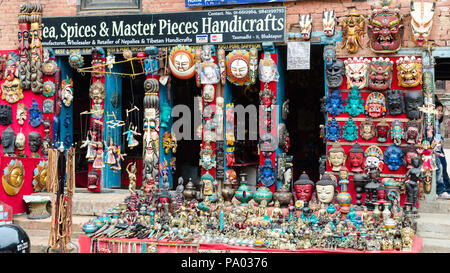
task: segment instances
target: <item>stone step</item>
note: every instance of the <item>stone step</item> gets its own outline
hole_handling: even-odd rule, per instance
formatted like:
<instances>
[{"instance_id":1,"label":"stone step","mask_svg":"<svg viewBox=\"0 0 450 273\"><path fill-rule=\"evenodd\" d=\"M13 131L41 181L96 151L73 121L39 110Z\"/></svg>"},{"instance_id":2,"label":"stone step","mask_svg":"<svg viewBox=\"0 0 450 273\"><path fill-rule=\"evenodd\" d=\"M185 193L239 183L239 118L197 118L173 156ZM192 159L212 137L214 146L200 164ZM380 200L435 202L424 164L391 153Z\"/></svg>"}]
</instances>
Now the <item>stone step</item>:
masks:
<instances>
[{"instance_id":1,"label":"stone step","mask_svg":"<svg viewBox=\"0 0 450 273\"><path fill-rule=\"evenodd\" d=\"M426 238L422 238L423 244L421 251L421 253L450 253L450 239L444 239Z\"/></svg>"},{"instance_id":2,"label":"stone step","mask_svg":"<svg viewBox=\"0 0 450 273\"><path fill-rule=\"evenodd\" d=\"M434 213L420 213L420 218L417 219L417 235L422 238L430 238L439 239L450 240L450 215L446 214Z\"/></svg>"},{"instance_id":3,"label":"stone step","mask_svg":"<svg viewBox=\"0 0 450 273\"><path fill-rule=\"evenodd\" d=\"M437 200L430 201L424 200L420 200L419 211L421 213L435 213L446 214L450 214L450 200L435 199Z\"/></svg>"},{"instance_id":4,"label":"stone step","mask_svg":"<svg viewBox=\"0 0 450 273\"><path fill-rule=\"evenodd\" d=\"M33 253L46 253L48 248L48 236L34 236L30 238L31 248L30 252ZM78 252L79 247L78 240L78 236L72 236L71 239L71 246L76 248L75 252Z\"/></svg>"},{"instance_id":5,"label":"stone step","mask_svg":"<svg viewBox=\"0 0 450 273\"><path fill-rule=\"evenodd\" d=\"M13 223L20 226L25 229L28 230L49 230L50 227L51 217L50 217L43 219L28 219L26 215L21 215L17 216L13 216ZM72 218L72 232L82 232L81 228L83 224L87 222L93 218L93 216L84 216L74 215Z\"/></svg>"}]
</instances>

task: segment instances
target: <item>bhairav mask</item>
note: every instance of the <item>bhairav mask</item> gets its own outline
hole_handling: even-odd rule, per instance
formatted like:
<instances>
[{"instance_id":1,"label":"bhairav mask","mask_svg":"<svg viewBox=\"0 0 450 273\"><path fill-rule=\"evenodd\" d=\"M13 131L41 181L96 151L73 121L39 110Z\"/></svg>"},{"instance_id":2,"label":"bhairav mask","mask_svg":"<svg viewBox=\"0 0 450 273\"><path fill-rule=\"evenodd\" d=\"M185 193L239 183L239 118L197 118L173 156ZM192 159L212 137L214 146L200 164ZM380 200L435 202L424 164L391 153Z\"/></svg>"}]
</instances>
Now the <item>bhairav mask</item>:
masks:
<instances>
[{"instance_id":1,"label":"bhairav mask","mask_svg":"<svg viewBox=\"0 0 450 273\"><path fill-rule=\"evenodd\" d=\"M2 132L2 144L3 152L5 155L10 154L14 154L15 134L11 127L9 126L7 129Z\"/></svg>"},{"instance_id":2,"label":"bhairav mask","mask_svg":"<svg viewBox=\"0 0 450 273\"><path fill-rule=\"evenodd\" d=\"M423 104L423 95L421 91L408 91L405 95L405 108L407 117L412 120L416 120L420 118L421 114L421 113L419 109Z\"/></svg>"},{"instance_id":3,"label":"bhairav mask","mask_svg":"<svg viewBox=\"0 0 450 273\"><path fill-rule=\"evenodd\" d=\"M384 154L384 161L390 170L393 171L398 170L401 165L402 165L403 161L403 152L401 148L394 144L387 147Z\"/></svg>"},{"instance_id":4,"label":"bhairav mask","mask_svg":"<svg viewBox=\"0 0 450 273\"><path fill-rule=\"evenodd\" d=\"M362 89L367 86L367 69L369 60L361 57L353 57L355 58L350 58L344 61L345 67L345 73L347 80L347 88L349 89L355 86L359 89Z\"/></svg>"},{"instance_id":5,"label":"bhairav mask","mask_svg":"<svg viewBox=\"0 0 450 273\"><path fill-rule=\"evenodd\" d=\"M422 84L422 77L423 73L422 68L422 59L414 56L409 57L407 56L399 58L396 62L398 85L402 87L408 88L417 86Z\"/></svg>"},{"instance_id":6,"label":"bhairav mask","mask_svg":"<svg viewBox=\"0 0 450 273\"><path fill-rule=\"evenodd\" d=\"M359 173L363 172L362 165L363 167L364 159L364 151L359 143L358 143L353 144L353 145L349 151L348 156L349 163L351 172L358 173Z\"/></svg>"},{"instance_id":7,"label":"bhairav mask","mask_svg":"<svg viewBox=\"0 0 450 273\"><path fill-rule=\"evenodd\" d=\"M183 79L188 79L193 77L195 73L194 49L187 46L183 46L179 45L173 48L170 52L169 59L169 65L171 72L176 78Z\"/></svg>"},{"instance_id":8,"label":"bhairav mask","mask_svg":"<svg viewBox=\"0 0 450 273\"><path fill-rule=\"evenodd\" d=\"M367 98L365 108L365 113L371 117L376 118L384 116L386 111L385 100L385 98L383 94L379 92L371 92Z\"/></svg>"},{"instance_id":9,"label":"bhairav mask","mask_svg":"<svg viewBox=\"0 0 450 273\"><path fill-rule=\"evenodd\" d=\"M294 186L295 194L297 200L306 201L310 201L315 187L314 182L310 180L308 175L304 172L303 173L298 180L294 182Z\"/></svg>"},{"instance_id":10,"label":"bhairav mask","mask_svg":"<svg viewBox=\"0 0 450 273\"><path fill-rule=\"evenodd\" d=\"M322 13L323 17L322 16L323 22L323 30L326 36L330 37L334 35L335 29L335 21L336 17L334 9L329 11L325 11Z\"/></svg>"},{"instance_id":11,"label":"bhairav mask","mask_svg":"<svg viewBox=\"0 0 450 273\"><path fill-rule=\"evenodd\" d=\"M25 173L24 167L21 161L17 160L11 160L8 164L3 171L2 180L2 185L5 192L7 194L10 196L14 196L18 194L22 187L24 183L24 179Z\"/></svg>"},{"instance_id":12,"label":"bhairav mask","mask_svg":"<svg viewBox=\"0 0 450 273\"><path fill-rule=\"evenodd\" d=\"M362 37L364 36L365 22L364 17L356 12L357 11L353 10L342 20L343 42L342 49L346 48L349 53L354 53L358 52L359 48L362 48Z\"/></svg>"},{"instance_id":13,"label":"bhairav mask","mask_svg":"<svg viewBox=\"0 0 450 273\"><path fill-rule=\"evenodd\" d=\"M412 35L413 39L418 46L422 46L427 44L430 33L432 28L433 22L433 18L436 5L436 0L432 2L411 1L410 4L411 23Z\"/></svg>"},{"instance_id":14,"label":"bhairav mask","mask_svg":"<svg viewBox=\"0 0 450 273\"><path fill-rule=\"evenodd\" d=\"M338 59L333 61L331 65L327 65L326 68L326 82L328 87L331 88L339 88L343 81L343 77L345 73L345 71L344 62Z\"/></svg>"},{"instance_id":15,"label":"bhairav mask","mask_svg":"<svg viewBox=\"0 0 450 273\"><path fill-rule=\"evenodd\" d=\"M378 58L379 59L374 58L370 61L369 65L368 74L368 86L371 90L378 91L383 91L389 89L391 85L392 80L393 62L388 58L383 59L382 57Z\"/></svg>"},{"instance_id":16,"label":"bhairav mask","mask_svg":"<svg viewBox=\"0 0 450 273\"><path fill-rule=\"evenodd\" d=\"M345 151L339 144L336 143L329 149L328 154L328 161L331 166L333 171L339 171L340 168L345 165L346 158L346 154Z\"/></svg>"},{"instance_id":17,"label":"bhairav mask","mask_svg":"<svg viewBox=\"0 0 450 273\"><path fill-rule=\"evenodd\" d=\"M310 14L306 14L302 15L299 15L299 18L300 32L304 40L308 40L311 38L312 24L312 15Z\"/></svg>"},{"instance_id":18,"label":"bhairav mask","mask_svg":"<svg viewBox=\"0 0 450 273\"><path fill-rule=\"evenodd\" d=\"M401 48L404 31L404 27L402 21L402 16L398 7L394 10L390 10L388 6L391 1L382 1L382 9L376 9L372 8L372 13L369 17L368 28L368 36L370 40L369 43L371 50L377 53L392 53L396 52Z\"/></svg>"},{"instance_id":19,"label":"bhairav mask","mask_svg":"<svg viewBox=\"0 0 450 273\"><path fill-rule=\"evenodd\" d=\"M390 90L388 91L387 92L386 101L387 113L390 115L398 115L403 113L404 112L404 108L403 91L401 90Z\"/></svg>"}]
</instances>

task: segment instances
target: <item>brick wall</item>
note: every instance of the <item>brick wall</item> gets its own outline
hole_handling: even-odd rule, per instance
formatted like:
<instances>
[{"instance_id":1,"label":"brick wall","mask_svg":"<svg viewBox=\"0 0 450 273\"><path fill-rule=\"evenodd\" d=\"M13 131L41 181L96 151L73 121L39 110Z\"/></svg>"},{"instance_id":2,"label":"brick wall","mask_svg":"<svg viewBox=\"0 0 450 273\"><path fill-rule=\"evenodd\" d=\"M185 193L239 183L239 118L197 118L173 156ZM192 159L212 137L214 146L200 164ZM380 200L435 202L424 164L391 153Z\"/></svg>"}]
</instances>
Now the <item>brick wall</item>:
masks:
<instances>
[{"instance_id":1,"label":"brick wall","mask_svg":"<svg viewBox=\"0 0 450 273\"><path fill-rule=\"evenodd\" d=\"M354 2L351 0L325 0L307 1L304 0L279 3L269 3L253 5L240 5L232 7L233 8L263 7L276 6L286 6L287 10L286 21L286 28L288 31L290 25L298 22L298 14L312 13L313 21L313 31L318 31L322 30L322 11L327 10L334 9L339 23L346 15L349 9L356 7L361 14L368 15L371 11L370 6L379 4L377 0L360 1ZM18 26L17 19L20 3L25 2L22 0L5 0L1 4L2 15L0 19L0 49L5 50L15 49L17 46L17 34ZM432 33L430 37L436 46L450 46L450 0L438 0L434 20ZM142 0L142 13L154 13L198 10L203 8L185 8L185 0ZM76 1L70 0L40 0L43 7L43 17L58 16L73 16L77 15L77 10ZM405 14L405 26L404 47L410 47L415 46L411 38L411 34L409 10L409 0L392 0L392 6L400 4L402 13ZM217 7L210 7L206 9L219 9L232 8L228 6L221 6ZM94 13L90 12L89 14L108 14L108 12L100 12ZM341 28L338 23L337 28L339 31ZM366 36L363 42L367 42ZM38 0L29 0L32 2Z\"/></svg>"}]
</instances>

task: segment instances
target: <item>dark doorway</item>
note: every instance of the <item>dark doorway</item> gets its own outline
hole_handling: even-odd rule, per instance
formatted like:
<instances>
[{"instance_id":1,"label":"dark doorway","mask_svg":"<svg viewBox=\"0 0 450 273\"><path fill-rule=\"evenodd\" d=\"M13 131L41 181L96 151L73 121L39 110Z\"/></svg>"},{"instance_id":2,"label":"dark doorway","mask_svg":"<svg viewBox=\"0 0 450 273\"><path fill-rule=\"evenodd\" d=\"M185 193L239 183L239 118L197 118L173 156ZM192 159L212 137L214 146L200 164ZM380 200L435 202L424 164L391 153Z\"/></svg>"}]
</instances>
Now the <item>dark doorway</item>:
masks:
<instances>
[{"instance_id":1,"label":"dark doorway","mask_svg":"<svg viewBox=\"0 0 450 273\"><path fill-rule=\"evenodd\" d=\"M320 125L325 123L325 117L320 111L320 100L324 95L324 73L323 46L319 45L311 45L310 66L310 70L292 70L286 71L284 76L285 84L285 100L289 99L289 114L285 123L290 136L290 141L291 145L288 154L293 156L293 178L295 182L304 170L314 182L319 179L319 160L320 156L326 154L326 146L322 138L320 138ZM286 47L283 47L280 54L284 59L284 64L286 64Z\"/></svg>"}]
</instances>

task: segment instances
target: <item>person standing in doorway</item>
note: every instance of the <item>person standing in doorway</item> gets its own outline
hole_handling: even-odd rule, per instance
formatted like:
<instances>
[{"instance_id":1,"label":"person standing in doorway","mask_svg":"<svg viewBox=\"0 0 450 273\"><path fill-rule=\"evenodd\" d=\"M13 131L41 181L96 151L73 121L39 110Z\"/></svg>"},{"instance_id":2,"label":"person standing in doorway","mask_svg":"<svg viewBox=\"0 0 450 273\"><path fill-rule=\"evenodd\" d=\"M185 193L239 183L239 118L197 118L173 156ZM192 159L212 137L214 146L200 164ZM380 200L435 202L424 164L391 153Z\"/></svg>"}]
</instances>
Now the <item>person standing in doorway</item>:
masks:
<instances>
[{"instance_id":1,"label":"person standing in doorway","mask_svg":"<svg viewBox=\"0 0 450 273\"><path fill-rule=\"evenodd\" d=\"M447 164L443 148L443 139L441 133L440 126L443 121L443 106L436 98L435 102L435 106L437 111L435 122L435 136L436 140L440 141L441 143L440 147L436 153L437 160L436 161L438 168L436 172L436 185L437 187L436 192L439 199L445 199L450 200L450 180L449 176L447 172Z\"/></svg>"}]
</instances>

